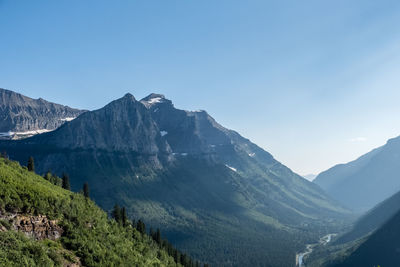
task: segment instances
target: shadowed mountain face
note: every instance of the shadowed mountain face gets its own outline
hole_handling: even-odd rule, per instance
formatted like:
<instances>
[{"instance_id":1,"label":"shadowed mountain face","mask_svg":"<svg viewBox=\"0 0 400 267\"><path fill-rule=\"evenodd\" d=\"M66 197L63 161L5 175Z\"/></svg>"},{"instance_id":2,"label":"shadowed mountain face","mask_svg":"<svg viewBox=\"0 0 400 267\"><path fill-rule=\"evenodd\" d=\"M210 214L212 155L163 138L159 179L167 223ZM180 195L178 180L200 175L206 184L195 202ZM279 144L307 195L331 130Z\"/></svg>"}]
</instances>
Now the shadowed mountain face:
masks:
<instances>
[{"instance_id":1,"label":"shadowed mountain face","mask_svg":"<svg viewBox=\"0 0 400 267\"><path fill-rule=\"evenodd\" d=\"M359 212L365 211L394 194L400 190L400 181L399 177L400 169L400 137L388 140L387 144L368 153L356 160L347 164L338 165L318 175L314 182L323 188L330 195L345 205Z\"/></svg>"},{"instance_id":2,"label":"shadowed mountain face","mask_svg":"<svg viewBox=\"0 0 400 267\"><path fill-rule=\"evenodd\" d=\"M128 94L96 111L88 112L65 124L53 132L18 141L0 141L0 150L6 150L11 157L24 163L30 154L35 157L37 170L41 172L51 170L57 173L67 172L70 176L73 189L78 191L85 181L89 181L92 197L103 207L108 210L116 203L126 207L131 218L141 218L153 227L160 227L172 242L196 258L219 265L254 266L293 266L296 252L307 242L332 229L337 222L347 216L348 212L333 201L316 185L305 180L277 161L270 154L236 133L223 127L204 111L192 112L176 109L171 101L160 95L153 94L137 102L132 95Z\"/></svg>"},{"instance_id":3,"label":"shadowed mountain face","mask_svg":"<svg viewBox=\"0 0 400 267\"><path fill-rule=\"evenodd\" d=\"M5 89L0 89L0 138L24 137L31 136L37 133L54 130L67 121L74 119L85 111L76 109L46 101L42 99L33 99Z\"/></svg>"},{"instance_id":4,"label":"shadowed mountain face","mask_svg":"<svg viewBox=\"0 0 400 267\"><path fill-rule=\"evenodd\" d=\"M345 234L335 241L336 244L341 244L359 239L365 237L379 228L396 214L400 211L400 192L399 192L384 201L380 203L357 220L352 229L352 230Z\"/></svg>"},{"instance_id":5,"label":"shadowed mountain face","mask_svg":"<svg viewBox=\"0 0 400 267\"><path fill-rule=\"evenodd\" d=\"M373 233L353 252L347 257L341 261L341 263L331 265L329 266L343 267L374 266L398 266L400 261L400 244L399 240L400 236L400 230L399 226L400 222L400 212L398 212L392 217L386 223Z\"/></svg>"}]
</instances>

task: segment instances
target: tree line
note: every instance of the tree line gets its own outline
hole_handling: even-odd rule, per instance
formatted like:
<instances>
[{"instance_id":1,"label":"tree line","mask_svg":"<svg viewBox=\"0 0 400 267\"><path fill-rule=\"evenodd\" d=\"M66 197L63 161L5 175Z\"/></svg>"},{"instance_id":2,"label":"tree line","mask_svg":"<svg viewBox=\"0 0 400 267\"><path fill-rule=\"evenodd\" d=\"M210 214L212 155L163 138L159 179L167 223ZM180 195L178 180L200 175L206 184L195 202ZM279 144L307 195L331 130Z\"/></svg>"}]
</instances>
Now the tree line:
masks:
<instances>
[{"instance_id":1,"label":"tree line","mask_svg":"<svg viewBox=\"0 0 400 267\"><path fill-rule=\"evenodd\" d=\"M200 267L201 263L198 261L193 259L185 253L183 253L174 247L167 239L163 239L159 227L155 230L152 228L147 232L145 223L140 219L138 221L134 220L130 221L128 218L125 207L120 207L117 203L113 209L111 213L112 218L119 224L123 227L132 227L134 228L143 235L148 235L160 248L165 250L170 256L174 258L175 262L182 265L186 267ZM208 264L203 264L204 267L208 267Z\"/></svg>"},{"instance_id":2,"label":"tree line","mask_svg":"<svg viewBox=\"0 0 400 267\"><path fill-rule=\"evenodd\" d=\"M147 235L160 248L164 250L172 257L173 257L175 262L182 265L186 267L200 267L202 264L198 261L193 259L185 253L183 253L173 246L167 239L163 239L159 227L155 230L152 228L147 232L145 223L140 219L138 221L134 220L129 220L125 207L121 207L116 204L113 209L111 213L111 217L122 227L132 227L134 228L143 235ZM49 171L43 175L43 178L51 182L52 184L60 186L67 190L71 190L70 178L68 174L64 173L61 178L54 174ZM88 183L84 182L82 189L82 194L88 199L90 198L89 187ZM33 157L29 157L27 164L28 171L35 172L35 165ZM209 267L208 263L204 263L202 267Z\"/></svg>"}]
</instances>

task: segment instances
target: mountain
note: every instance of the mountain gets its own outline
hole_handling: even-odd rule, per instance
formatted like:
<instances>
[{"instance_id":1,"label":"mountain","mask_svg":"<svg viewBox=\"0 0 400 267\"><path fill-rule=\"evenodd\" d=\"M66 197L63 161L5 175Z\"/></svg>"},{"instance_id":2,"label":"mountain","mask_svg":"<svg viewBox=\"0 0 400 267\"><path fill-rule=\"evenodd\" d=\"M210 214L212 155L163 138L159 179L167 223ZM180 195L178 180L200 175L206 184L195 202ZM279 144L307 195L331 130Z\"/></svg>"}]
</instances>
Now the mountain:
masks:
<instances>
[{"instance_id":1,"label":"mountain","mask_svg":"<svg viewBox=\"0 0 400 267\"><path fill-rule=\"evenodd\" d=\"M309 175L304 175L303 177L308 180L311 181L312 181L318 176L314 174L307 174Z\"/></svg>"},{"instance_id":2,"label":"mountain","mask_svg":"<svg viewBox=\"0 0 400 267\"><path fill-rule=\"evenodd\" d=\"M85 111L76 109L46 101L40 98L38 99L33 99L6 89L0 88L0 138L5 139L16 139L26 137L56 129L65 122L75 118Z\"/></svg>"},{"instance_id":3,"label":"mountain","mask_svg":"<svg viewBox=\"0 0 400 267\"><path fill-rule=\"evenodd\" d=\"M380 203L360 217L349 229L342 234L337 236L329 245L322 246L315 248L310 256L305 261L306 265L311 267L316 266L376 266L379 261L381 266L396 266L392 264L383 264L383 260L375 261L377 260L365 261L363 265L357 258L357 263L347 260L356 256L352 256L360 248L371 245L364 245L364 243L371 243L371 237L373 241L377 232L381 232L380 228L385 228L388 223L400 213L400 191L394 195ZM380 244L373 249L377 251L388 244L382 240ZM387 241L392 243L386 248L389 249L396 250L398 246L391 241ZM394 236L398 239L400 232L390 230ZM381 255L377 258L382 259L388 255ZM376 255L372 258L364 255L364 257L371 259L375 257ZM374 261L376 265L368 265ZM394 248L389 247L394 245L397 246Z\"/></svg>"},{"instance_id":4,"label":"mountain","mask_svg":"<svg viewBox=\"0 0 400 267\"><path fill-rule=\"evenodd\" d=\"M173 257L169 256L166 250L151 240L147 235L140 232L131 224L122 225L115 221L107 218L107 214L90 200L82 195L65 190L45 179L22 167L17 163L0 157L0 266L67 266L71 267L86 266L182 266L174 261Z\"/></svg>"},{"instance_id":5,"label":"mountain","mask_svg":"<svg viewBox=\"0 0 400 267\"><path fill-rule=\"evenodd\" d=\"M24 163L30 155L35 158L37 170L43 173L50 170L58 174L65 172L70 175L73 190L78 191L84 182L89 183L94 200L104 209L109 210L117 203L126 207L131 218L141 218L152 226L161 228L172 243L197 259L221 266L294 266L297 251L301 250L306 242L317 240L319 236L339 227L350 213L332 200L316 185L299 176L273 158L273 156L237 133L220 125L205 111L192 112L176 109L170 100L161 95L152 94L140 101L128 94L98 110L86 112L74 120L66 123L54 131L22 140L0 142L0 151L6 150L10 157Z\"/></svg>"},{"instance_id":6,"label":"mountain","mask_svg":"<svg viewBox=\"0 0 400 267\"><path fill-rule=\"evenodd\" d=\"M367 212L355 222L351 230L343 235L335 241L335 244L341 244L359 239L364 237L370 234L379 228L396 214L400 211L400 191L394 195L380 203L373 208Z\"/></svg>"},{"instance_id":7,"label":"mountain","mask_svg":"<svg viewBox=\"0 0 400 267\"><path fill-rule=\"evenodd\" d=\"M400 212L398 212L392 217L386 223L374 232L360 245L349 255L338 262L329 266L342 267L375 266L398 266L400 261L400 245L399 241L400 235L400 230L399 226L400 222Z\"/></svg>"},{"instance_id":8,"label":"mountain","mask_svg":"<svg viewBox=\"0 0 400 267\"><path fill-rule=\"evenodd\" d=\"M346 164L340 164L320 174L313 182L324 189L329 195L342 203L346 206L353 209L358 212L363 212L368 210L377 204L399 191L400 191L400 178L399 180L400 166L399 162L400 154L400 136L389 140L385 145L374 150L362 156L356 160Z\"/></svg>"}]
</instances>

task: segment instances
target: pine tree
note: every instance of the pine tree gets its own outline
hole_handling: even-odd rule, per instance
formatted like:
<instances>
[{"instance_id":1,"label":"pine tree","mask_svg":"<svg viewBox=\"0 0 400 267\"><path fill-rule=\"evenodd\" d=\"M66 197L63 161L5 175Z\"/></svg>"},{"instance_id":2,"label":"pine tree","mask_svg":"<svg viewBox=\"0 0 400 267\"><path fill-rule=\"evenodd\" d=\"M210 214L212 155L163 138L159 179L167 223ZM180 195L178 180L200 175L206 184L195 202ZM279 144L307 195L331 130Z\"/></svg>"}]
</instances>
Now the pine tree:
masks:
<instances>
[{"instance_id":1,"label":"pine tree","mask_svg":"<svg viewBox=\"0 0 400 267\"><path fill-rule=\"evenodd\" d=\"M52 175L50 171L47 171L45 175L42 177L48 181L51 181Z\"/></svg>"},{"instance_id":2,"label":"pine tree","mask_svg":"<svg viewBox=\"0 0 400 267\"><path fill-rule=\"evenodd\" d=\"M157 244L161 245L161 236L160 229L157 229L156 233L155 234L155 240L157 243Z\"/></svg>"},{"instance_id":3,"label":"pine tree","mask_svg":"<svg viewBox=\"0 0 400 267\"><path fill-rule=\"evenodd\" d=\"M86 198L90 198L89 190L89 186L87 182L85 182L83 186L83 194L85 197Z\"/></svg>"},{"instance_id":4,"label":"pine tree","mask_svg":"<svg viewBox=\"0 0 400 267\"><path fill-rule=\"evenodd\" d=\"M69 177L65 172L62 177L62 188L63 188L67 190L71 190Z\"/></svg>"},{"instance_id":5,"label":"pine tree","mask_svg":"<svg viewBox=\"0 0 400 267\"><path fill-rule=\"evenodd\" d=\"M35 170L34 162L34 158L32 156L30 157L29 158L27 166L28 170L29 171L30 171L34 172Z\"/></svg>"},{"instance_id":6,"label":"pine tree","mask_svg":"<svg viewBox=\"0 0 400 267\"><path fill-rule=\"evenodd\" d=\"M118 204L117 203L114 207L114 208L112 212L112 216L118 224L119 223L121 222L121 210Z\"/></svg>"},{"instance_id":7,"label":"pine tree","mask_svg":"<svg viewBox=\"0 0 400 267\"><path fill-rule=\"evenodd\" d=\"M151 226L149 233L150 233L150 237L152 237L152 238L155 242L155 233L152 227Z\"/></svg>"},{"instance_id":8,"label":"pine tree","mask_svg":"<svg viewBox=\"0 0 400 267\"><path fill-rule=\"evenodd\" d=\"M58 183L58 179L60 179L54 174L52 174L50 181L52 183L55 185L59 184Z\"/></svg>"},{"instance_id":9,"label":"pine tree","mask_svg":"<svg viewBox=\"0 0 400 267\"><path fill-rule=\"evenodd\" d=\"M122 207L121 212L121 221L123 226L126 227L128 224L128 220L127 216L126 209L125 207Z\"/></svg>"},{"instance_id":10,"label":"pine tree","mask_svg":"<svg viewBox=\"0 0 400 267\"><path fill-rule=\"evenodd\" d=\"M174 256L173 254L174 259L177 264L180 263L180 258L179 251L176 249L174 249Z\"/></svg>"},{"instance_id":11,"label":"pine tree","mask_svg":"<svg viewBox=\"0 0 400 267\"><path fill-rule=\"evenodd\" d=\"M136 227L139 232L143 234L147 233L146 232L146 228L144 222L143 222L139 219L137 223L137 227Z\"/></svg>"}]
</instances>

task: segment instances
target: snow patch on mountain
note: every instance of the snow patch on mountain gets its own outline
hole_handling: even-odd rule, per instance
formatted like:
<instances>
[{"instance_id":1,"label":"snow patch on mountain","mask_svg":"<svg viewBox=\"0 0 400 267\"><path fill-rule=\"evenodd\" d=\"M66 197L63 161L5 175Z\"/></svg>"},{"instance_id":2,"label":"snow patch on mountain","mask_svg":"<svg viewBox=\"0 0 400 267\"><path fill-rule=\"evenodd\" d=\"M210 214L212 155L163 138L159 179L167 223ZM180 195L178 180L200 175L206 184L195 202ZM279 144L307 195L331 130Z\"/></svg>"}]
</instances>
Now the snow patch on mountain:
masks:
<instances>
[{"instance_id":1,"label":"snow patch on mountain","mask_svg":"<svg viewBox=\"0 0 400 267\"><path fill-rule=\"evenodd\" d=\"M20 132L15 132L11 131L5 132L0 132L0 138L3 139L15 139L13 140L20 139L30 137L35 135L53 131L54 130L42 129L37 129L39 130L35 130Z\"/></svg>"},{"instance_id":2,"label":"snow patch on mountain","mask_svg":"<svg viewBox=\"0 0 400 267\"><path fill-rule=\"evenodd\" d=\"M225 166L235 172L237 172L237 169L233 167L226 164L225 165Z\"/></svg>"},{"instance_id":3,"label":"snow patch on mountain","mask_svg":"<svg viewBox=\"0 0 400 267\"><path fill-rule=\"evenodd\" d=\"M59 120L64 121L68 121L66 122L74 120L76 117L67 117Z\"/></svg>"},{"instance_id":4,"label":"snow patch on mountain","mask_svg":"<svg viewBox=\"0 0 400 267\"><path fill-rule=\"evenodd\" d=\"M164 136L168 134L168 132L166 131L160 131L161 136Z\"/></svg>"}]
</instances>

